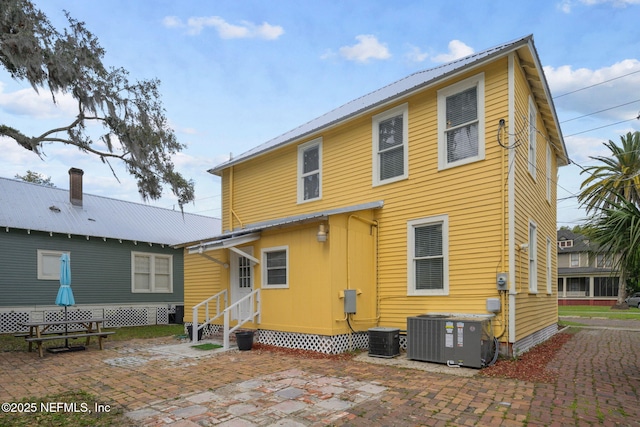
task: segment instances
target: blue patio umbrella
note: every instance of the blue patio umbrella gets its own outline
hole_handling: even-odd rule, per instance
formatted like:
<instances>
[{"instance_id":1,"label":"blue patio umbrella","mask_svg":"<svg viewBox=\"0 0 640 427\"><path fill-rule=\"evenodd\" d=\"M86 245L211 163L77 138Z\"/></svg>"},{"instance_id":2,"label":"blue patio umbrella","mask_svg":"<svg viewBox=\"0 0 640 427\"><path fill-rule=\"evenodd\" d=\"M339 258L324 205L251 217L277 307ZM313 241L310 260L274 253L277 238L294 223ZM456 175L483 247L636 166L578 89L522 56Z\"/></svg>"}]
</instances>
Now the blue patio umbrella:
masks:
<instances>
[{"instance_id":1,"label":"blue patio umbrella","mask_svg":"<svg viewBox=\"0 0 640 427\"><path fill-rule=\"evenodd\" d=\"M67 311L68 306L74 305L75 301L72 289L71 288L71 272L69 255L65 253L60 257L60 288L59 288L56 300L56 305L65 307L65 321L68 320ZM65 323L65 336L68 332L68 325ZM65 347L68 348L68 339L65 337Z\"/></svg>"}]
</instances>

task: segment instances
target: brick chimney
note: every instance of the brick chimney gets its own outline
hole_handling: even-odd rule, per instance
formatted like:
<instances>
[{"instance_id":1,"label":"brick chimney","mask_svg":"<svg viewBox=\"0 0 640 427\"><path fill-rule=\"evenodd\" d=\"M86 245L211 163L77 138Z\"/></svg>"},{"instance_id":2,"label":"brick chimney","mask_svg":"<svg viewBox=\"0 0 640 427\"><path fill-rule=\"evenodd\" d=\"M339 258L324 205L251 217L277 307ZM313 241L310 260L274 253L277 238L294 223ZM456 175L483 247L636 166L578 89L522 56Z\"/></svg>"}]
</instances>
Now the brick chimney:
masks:
<instances>
[{"instance_id":1,"label":"brick chimney","mask_svg":"<svg viewBox=\"0 0 640 427\"><path fill-rule=\"evenodd\" d=\"M68 172L70 177L70 185L69 187L70 201L72 205L82 207L83 203L83 190L82 186L83 180L83 170L75 168L71 168Z\"/></svg>"}]
</instances>

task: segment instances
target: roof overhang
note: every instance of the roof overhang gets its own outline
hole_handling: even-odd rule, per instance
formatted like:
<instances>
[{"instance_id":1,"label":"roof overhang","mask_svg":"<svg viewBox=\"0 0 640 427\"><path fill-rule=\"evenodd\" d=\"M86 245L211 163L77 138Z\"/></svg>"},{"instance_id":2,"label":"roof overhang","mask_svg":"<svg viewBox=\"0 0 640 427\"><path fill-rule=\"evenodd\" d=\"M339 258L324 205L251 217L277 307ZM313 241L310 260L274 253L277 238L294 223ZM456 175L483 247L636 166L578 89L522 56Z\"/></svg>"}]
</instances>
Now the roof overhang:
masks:
<instances>
[{"instance_id":1,"label":"roof overhang","mask_svg":"<svg viewBox=\"0 0 640 427\"><path fill-rule=\"evenodd\" d=\"M250 224L243 228L236 229L230 232L225 233L191 246L187 246L187 250L189 254L203 253L207 251L231 248L258 240L260 237L260 232L269 229L273 229L296 225L311 222L326 220L329 216L381 208L384 204L383 200L361 204L348 206L310 213L286 217Z\"/></svg>"}]
</instances>

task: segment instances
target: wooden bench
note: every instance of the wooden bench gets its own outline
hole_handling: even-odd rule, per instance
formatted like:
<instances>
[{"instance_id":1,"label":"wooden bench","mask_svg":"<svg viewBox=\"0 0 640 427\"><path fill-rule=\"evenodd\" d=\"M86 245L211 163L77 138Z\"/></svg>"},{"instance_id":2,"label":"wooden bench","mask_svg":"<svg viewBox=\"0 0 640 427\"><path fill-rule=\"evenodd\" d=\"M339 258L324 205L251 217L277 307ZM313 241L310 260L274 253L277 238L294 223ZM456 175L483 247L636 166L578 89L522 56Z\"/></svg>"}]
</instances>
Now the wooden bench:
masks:
<instances>
[{"instance_id":1,"label":"wooden bench","mask_svg":"<svg viewBox=\"0 0 640 427\"><path fill-rule=\"evenodd\" d=\"M65 339L71 339L86 338L86 345L90 345L90 338L93 336L97 336L100 350L103 350L103 345L102 340L107 338L108 335L115 334L115 331L102 331L98 332L75 333L67 334L51 333L41 337L28 336L28 333L24 340L30 344L35 342L37 345L40 357L43 357L42 343L45 341Z\"/></svg>"}]
</instances>

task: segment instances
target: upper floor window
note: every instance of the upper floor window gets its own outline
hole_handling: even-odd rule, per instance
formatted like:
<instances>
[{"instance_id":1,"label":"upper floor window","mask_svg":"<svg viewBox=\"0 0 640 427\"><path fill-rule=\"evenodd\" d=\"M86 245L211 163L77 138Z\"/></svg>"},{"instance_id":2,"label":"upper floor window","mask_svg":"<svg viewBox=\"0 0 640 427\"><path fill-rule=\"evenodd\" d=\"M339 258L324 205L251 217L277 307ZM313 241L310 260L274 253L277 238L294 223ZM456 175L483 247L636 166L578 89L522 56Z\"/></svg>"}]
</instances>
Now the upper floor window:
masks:
<instances>
[{"instance_id":1,"label":"upper floor window","mask_svg":"<svg viewBox=\"0 0 640 427\"><path fill-rule=\"evenodd\" d=\"M406 178L408 175L408 105L404 104L393 109L377 115L373 117L373 127L372 131L373 139L373 185L380 185Z\"/></svg>"},{"instance_id":2,"label":"upper floor window","mask_svg":"<svg viewBox=\"0 0 640 427\"><path fill-rule=\"evenodd\" d=\"M443 215L421 219L408 221L408 257L408 295L448 295L449 290L448 275L448 215Z\"/></svg>"},{"instance_id":3,"label":"upper floor window","mask_svg":"<svg viewBox=\"0 0 640 427\"><path fill-rule=\"evenodd\" d=\"M546 197L548 202L551 202L552 192L552 182L553 184L552 175L552 152L550 144L546 144Z\"/></svg>"},{"instance_id":4,"label":"upper floor window","mask_svg":"<svg viewBox=\"0 0 640 427\"><path fill-rule=\"evenodd\" d=\"M528 168L530 173L534 180L536 179L536 168L537 146L537 112L535 104L532 98L530 96L529 101L529 111L528 115L529 119L528 158Z\"/></svg>"},{"instance_id":5,"label":"upper floor window","mask_svg":"<svg viewBox=\"0 0 640 427\"><path fill-rule=\"evenodd\" d=\"M482 73L438 91L438 133L439 169L444 169L484 159L485 152L484 141L484 74Z\"/></svg>"},{"instance_id":6,"label":"upper floor window","mask_svg":"<svg viewBox=\"0 0 640 427\"><path fill-rule=\"evenodd\" d=\"M173 292L173 280L172 255L167 255L137 252L132 252L132 292L137 293L169 293Z\"/></svg>"},{"instance_id":7,"label":"upper floor window","mask_svg":"<svg viewBox=\"0 0 640 427\"><path fill-rule=\"evenodd\" d=\"M558 246L562 248L573 247L573 240L560 240L562 241L558 241Z\"/></svg>"},{"instance_id":8,"label":"upper floor window","mask_svg":"<svg viewBox=\"0 0 640 427\"><path fill-rule=\"evenodd\" d=\"M317 139L301 145L298 148L298 203L319 199L322 195L321 185L322 177L321 171L322 163L322 139Z\"/></svg>"},{"instance_id":9,"label":"upper floor window","mask_svg":"<svg viewBox=\"0 0 640 427\"><path fill-rule=\"evenodd\" d=\"M575 252L570 254L570 267L579 267L580 265L580 254Z\"/></svg>"},{"instance_id":10,"label":"upper floor window","mask_svg":"<svg viewBox=\"0 0 640 427\"><path fill-rule=\"evenodd\" d=\"M596 267L599 268L611 268L613 267L613 263L611 257L603 254L599 254L597 255L596 256Z\"/></svg>"}]
</instances>

